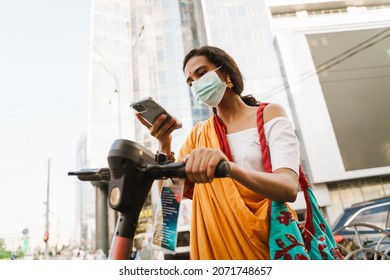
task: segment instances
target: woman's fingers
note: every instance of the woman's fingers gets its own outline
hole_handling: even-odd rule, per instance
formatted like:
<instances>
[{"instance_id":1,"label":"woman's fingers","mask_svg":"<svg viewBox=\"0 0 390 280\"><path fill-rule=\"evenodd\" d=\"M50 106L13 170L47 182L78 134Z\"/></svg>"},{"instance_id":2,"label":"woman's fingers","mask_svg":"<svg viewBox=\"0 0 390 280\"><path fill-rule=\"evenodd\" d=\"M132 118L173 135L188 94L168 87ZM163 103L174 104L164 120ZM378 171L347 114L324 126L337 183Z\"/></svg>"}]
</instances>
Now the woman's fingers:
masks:
<instances>
[{"instance_id":1,"label":"woman's fingers","mask_svg":"<svg viewBox=\"0 0 390 280\"><path fill-rule=\"evenodd\" d=\"M138 113L135 113L136 116L139 121L145 126L149 129L153 126Z\"/></svg>"},{"instance_id":2,"label":"woman's fingers","mask_svg":"<svg viewBox=\"0 0 390 280\"><path fill-rule=\"evenodd\" d=\"M221 160L226 159L222 152L217 150L202 148L201 149L193 150L190 155L186 158L186 171L188 179L195 183L206 183L210 182L214 179L214 175L216 167Z\"/></svg>"},{"instance_id":3,"label":"woman's fingers","mask_svg":"<svg viewBox=\"0 0 390 280\"><path fill-rule=\"evenodd\" d=\"M167 137L177 128L179 127L179 123L175 118L171 117L168 121L166 120L167 116L164 114L162 115L156 119L152 126L149 128L151 135L158 139L162 138Z\"/></svg>"}]
</instances>

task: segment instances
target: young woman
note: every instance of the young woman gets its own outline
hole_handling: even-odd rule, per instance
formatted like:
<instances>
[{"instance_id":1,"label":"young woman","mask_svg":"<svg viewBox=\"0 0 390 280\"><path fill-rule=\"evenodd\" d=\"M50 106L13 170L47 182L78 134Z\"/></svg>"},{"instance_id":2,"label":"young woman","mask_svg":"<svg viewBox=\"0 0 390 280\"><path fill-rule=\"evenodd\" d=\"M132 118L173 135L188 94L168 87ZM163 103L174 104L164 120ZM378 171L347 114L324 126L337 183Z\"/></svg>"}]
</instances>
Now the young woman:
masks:
<instances>
[{"instance_id":1,"label":"young woman","mask_svg":"<svg viewBox=\"0 0 390 280\"><path fill-rule=\"evenodd\" d=\"M256 118L259 103L251 96L241 96L243 89L243 77L233 58L224 51L215 47L205 46L189 52L184 59L183 68L187 82L195 98L199 101L213 108L215 115L204 122L198 123L193 129L179 152L178 161L186 160L186 170L189 180L196 184L185 191L193 200L190 253L192 259L269 259L269 222L268 199L284 202L294 202L298 193L299 155L299 143L294 133L293 128L283 108L276 104L267 105L264 110L264 129L273 169L272 173L264 172ZM166 116L162 115L151 127L141 116L136 116L159 142L161 151L172 156L171 146L172 132L180 124L173 118L166 124L159 127ZM230 161L231 173L228 178L213 178L216 165L222 160Z\"/></svg>"}]
</instances>

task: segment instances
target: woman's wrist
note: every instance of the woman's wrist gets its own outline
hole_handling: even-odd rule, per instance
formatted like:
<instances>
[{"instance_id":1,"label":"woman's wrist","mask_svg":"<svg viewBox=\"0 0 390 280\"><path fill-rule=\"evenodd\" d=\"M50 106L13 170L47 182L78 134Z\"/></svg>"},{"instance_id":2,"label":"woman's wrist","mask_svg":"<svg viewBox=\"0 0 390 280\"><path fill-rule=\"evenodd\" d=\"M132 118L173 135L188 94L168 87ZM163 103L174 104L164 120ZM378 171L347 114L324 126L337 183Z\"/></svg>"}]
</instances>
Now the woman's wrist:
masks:
<instances>
[{"instance_id":1,"label":"woman's wrist","mask_svg":"<svg viewBox=\"0 0 390 280\"><path fill-rule=\"evenodd\" d=\"M229 176L230 178L234 179L236 178L239 167L238 165L233 162L229 162L230 167L230 171Z\"/></svg>"},{"instance_id":2,"label":"woman's wrist","mask_svg":"<svg viewBox=\"0 0 390 280\"><path fill-rule=\"evenodd\" d=\"M171 145L169 144L164 144L160 143L159 148L160 151L163 152L167 154L171 152Z\"/></svg>"},{"instance_id":3,"label":"woman's wrist","mask_svg":"<svg viewBox=\"0 0 390 280\"><path fill-rule=\"evenodd\" d=\"M160 152L161 152L167 155L167 159L170 161L175 161L174 152L172 152L171 148L171 144L169 143L164 143L160 142L160 146L159 148Z\"/></svg>"}]
</instances>

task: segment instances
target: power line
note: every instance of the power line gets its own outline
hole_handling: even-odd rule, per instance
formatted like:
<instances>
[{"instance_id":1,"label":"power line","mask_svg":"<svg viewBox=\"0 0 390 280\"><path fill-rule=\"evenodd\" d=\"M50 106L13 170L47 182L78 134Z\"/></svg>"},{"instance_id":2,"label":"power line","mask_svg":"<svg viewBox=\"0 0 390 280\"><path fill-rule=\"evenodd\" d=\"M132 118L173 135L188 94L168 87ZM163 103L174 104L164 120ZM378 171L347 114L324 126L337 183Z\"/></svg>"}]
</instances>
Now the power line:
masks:
<instances>
[{"instance_id":1,"label":"power line","mask_svg":"<svg viewBox=\"0 0 390 280\"><path fill-rule=\"evenodd\" d=\"M377 75L379 76L364 77L360 77L347 79L333 80L322 81L322 83L333 83L349 81L364 80L375 79L382 78L386 78L390 77L390 75Z\"/></svg>"},{"instance_id":2,"label":"power line","mask_svg":"<svg viewBox=\"0 0 390 280\"><path fill-rule=\"evenodd\" d=\"M371 70L375 69L386 68L390 68L390 65L378 65L374 66L370 66L360 67L351 68L337 69L333 69L332 72L344 72L349 71L364 70L371 69Z\"/></svg>"},{"instance_id":3,"label":"power line","mask_svg":"<svg viewBox=\"0 0 390 280\"><path fill-rule=\"evenodd\" d=\"M364 50L369 48L383 40L389 37L390 37L390 34L389 34L385 36L385 37L378 40L353 52L349 54L344 58L338 61L336 61L329 65L324 65L324 67L323 68L316 71L316 73L320 73L342 62L351 57ZM320 68L322 67L316 67L316 69Z\"/></svg>"},{"instance_id":4,"label":"power line","mask_svg":"<svg viewBox=\"0 0 390 280\"><path fill-rule=\"evenodd\" d=\"M15 180L15 178L25 178L27 174L28 175L32 173L37 173L41 174L42 173L47 169L47 164L48 166L47 160L42 160L40 162L23 167L18 168L10 170L4 170L3 168L2 175L0 178L0 182L3 183L10 180L10 179ZM59 167L64 167L64 166L68 167L69 166L69 162L74 161L74 158L54 158L54 162L53 163L53 158L51 158L50 163L53 170L59 170ZM66 172L63 173L66 174Z\"/></svg>"},{"instance_id":5,"label":"power line","mask_svg":"<svg viewBox=\"0 0 390 280\"><path fill-rule=\"evenodd\" d=\"M76 110L85 110L86 107L84 106L79 106L75 107L65 108L63 110L59 110L53 107L52 110L43 111L27 112L22 112L24 113L11 114L15 112L14 110L13 112L9 114L7 113L3 113L3 116L0 116L4 119L5 118L10 118L14 119L14 118L30 116L32 115L47 114L57 115L65 112L70 113L68 112L73 112Z\"/></svg>"},{"instance_id":6,"label":"power line","mask_svg":"<svg viewBox=\"0 0 390 280\"><path fill-rule=\"evenodd\" d=\"M11 178L20 177L20 174L26 175L24 174L29 174L38 170L43 170L41 169L46 168L46 162L42 162L33 165L29 165L29 166L11 170L7 172L5 176L1 176L0 181L1 182L7 180Z\"/></svg>"},{"instance_id":7,"label":"power line","mask_svg":"<svg viewBox=\"0 0 390 280\"><path fill-rule=\"evenodd\" d=\"M71 107L67 107L62 110L55 109L55 108L47 110L42 110L30 112L25 112L14 114L17 112L13 109L20 107L29 105L26 103L24 104L23 104L0 108L0 109L10 109L14 110L10 113L6 112L3 110L0 113L1 116L2 114L2 118L8 118L23 117L32 115L43 114L54 114L72 111L75 110L84 110L89 106L94 107L99 105L93 105L93 103L88 105L79 104L78 106ZM90 97L94 98L95 97L106 97L108 92L110 91L104 91L103 93L90 95ZM122 91L122 93L130 93L131 91L129 90L127 91ZM62 101L58 98L58 102ZM55 103L55 100L50 101Z\"/></svg>"},{"instance_id":8,"label":"power line","mask_svg":"<svg viewBox=\"0 0 390 280\"><path fill-rule=\"evenodd\" d=\"M87 101L88 97L92 97L107 96L107 94L112 93L111 91L105 90L101 92L103 93L96 94L94 93L90 95L82 96L71 96L60 98L53 99L49 99L25 103L18 103L5 106L0 106L0 109L15 109L15 108L28 106L30 107L36 105L41 105L45 103L57 103L61 102L65 100L86 99ZM120 92L125 93L132 93L132 91L130 90L123 90Z\"/></svg>"},{"instance_id":9,"label":"power line","mask_svg":"<svg viewBox=\"0 0 390 280\"><path fill-rule=\"evenodd\" d=\"M337 59L343 57L341 56L347 55L352 51L367 43L383 34L388 31L390 30L390 29L384 29L386 30L382 31L366 40L363 41L356 45L351 48L350 48L336 56L321 64L316 67L316 69L320 68L323 66L327 66L325 65Z\"/></svg>"},{"instance_id":10,"label":"power line","mask_svg":"<svg viewBox=\"0 0 390 280\"><path fill-rule=\"evenodd\" d=\"M331 68L332 67L344 61L362 51L382 41L390 36L390 33L384 37L377 40L367 45L363 45L369 42L387 32L390 30L390 28L388 28L380 32L350 48L340 54L317 66L312 70L307 71L307 72L302 74L292 82L286 82L281 85L277 86L270 90L266 92L262 95L264 99L268 98L281 92L291 87L291 85L301 82L313 76ZM356 50L352 52L352 50Z\"/></svg>"},{"instance_id":11,"label":"power line","mask_svg":"<svg viewBox=\"0 0 390 280\"><path fill-rule=\"evenodd\" d=\"M38 101L36 100L32 102L22 103L18 103L10 105L4 106L0 106L0 109L13 109L18 107L22 107L29 106L47 104L45 103L60 102L66 100L83 99L87 99L87 96L83 96L77 95L79 96L69 96L61 98L51 99L46 99Z\"/></svg>"}]
</instances>

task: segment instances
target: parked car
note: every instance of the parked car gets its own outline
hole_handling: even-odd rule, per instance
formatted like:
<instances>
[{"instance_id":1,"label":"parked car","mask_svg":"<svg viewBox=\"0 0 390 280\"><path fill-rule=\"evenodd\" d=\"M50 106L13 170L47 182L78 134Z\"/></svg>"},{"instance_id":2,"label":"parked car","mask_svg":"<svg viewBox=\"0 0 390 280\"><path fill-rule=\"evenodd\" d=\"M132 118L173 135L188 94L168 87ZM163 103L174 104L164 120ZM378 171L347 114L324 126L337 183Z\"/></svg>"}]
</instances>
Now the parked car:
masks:
<instances>
[{"instance_id":1,"label":"parked car","mask_svg":"<svg viewBox=\"0 0 390 280\"><path fill-rule=\"evenodd\" d=\"M345 255L347 259L390 259L390 196L354 204L350 207L346 208L333 225L332 229L334 233L335 241L338 243L341 253Z\"/></svg>"}]
</instances>

